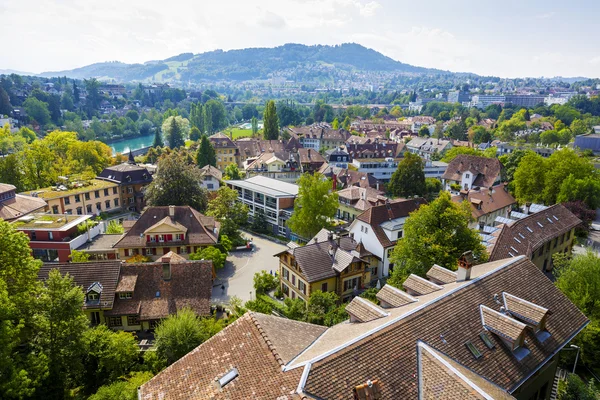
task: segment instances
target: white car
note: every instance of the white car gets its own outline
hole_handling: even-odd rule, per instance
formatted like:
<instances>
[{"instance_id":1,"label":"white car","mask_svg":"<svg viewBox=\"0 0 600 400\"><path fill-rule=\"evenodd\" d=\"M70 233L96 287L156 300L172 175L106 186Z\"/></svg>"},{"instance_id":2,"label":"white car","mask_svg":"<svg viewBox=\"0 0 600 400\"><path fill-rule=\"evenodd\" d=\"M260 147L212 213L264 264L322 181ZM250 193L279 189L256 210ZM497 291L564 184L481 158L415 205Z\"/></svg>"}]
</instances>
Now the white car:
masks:
<instances>
[{"instance_id":1,"label":"white car","mask_svg":"<svg viewBox=\"0 0 600 400\"><path fill-rule=\"evenodd\" d=\"M591 229L595 231L600 231L600 222L595 222L591 224Z\"/></svg>"}]
</instances>

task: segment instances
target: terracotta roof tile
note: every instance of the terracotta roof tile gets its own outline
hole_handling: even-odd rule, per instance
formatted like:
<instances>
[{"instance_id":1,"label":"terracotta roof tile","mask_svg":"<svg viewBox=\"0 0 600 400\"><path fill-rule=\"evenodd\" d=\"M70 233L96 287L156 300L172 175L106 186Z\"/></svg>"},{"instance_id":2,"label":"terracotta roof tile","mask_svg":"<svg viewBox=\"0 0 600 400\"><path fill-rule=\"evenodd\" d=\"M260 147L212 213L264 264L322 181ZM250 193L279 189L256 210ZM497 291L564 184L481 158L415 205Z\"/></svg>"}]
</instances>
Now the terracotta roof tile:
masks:
<instances>
[{"instance_id":1,"label":"terracotta roof tile","mask_svg":"<svg viewBox=\"0 0 600 400\"><path fill-rule=\"evenodd\" d=\"M488 187L483 187L478 190L471 190L465 195L458 195L452 196L452 201L456 203L460 203L464 201L470 201L472 216L476 219L484 215L490 214L517 203L516 199L506 190L506 184L501 184L493 187L491 194Z\"/></svg>"},{"instance_id":2,"label":"terracotta roof tile","mask_svg":"<svg viewBox=\"0 0 600 400\"><path fill-rule=\"evenodd\" d=\"M459 155L451 161L442 177L443 180L462 181L462 173L469 171L477 176L473 182L473 186L488 187L492 186L496 182L500 175L502 165L498 159L494 158L489 158L477 156L461 154Z\"/></svg>"},{"instance_id":3,"label":"terracotta roof tile","mask_svg":"<svg viewBox=\"0 0 600 400\"><path fill-rule=\"evenodd\" d=\"M548 309L528 301L505 292L502 292L505 308L510 314L519 319L535 326L539 326L548 313Z\"/></svg>"},{"instance_id":4,"label":"terracotta roof tile","mask_svg":"<svg viewBox=\"0 0 600 400\"><path fill-rule=\"evenodd\" d=\"M481 322L484 327L494 333L515 343L524 332L526 325L505 314L482 305L481 308Z\"/></svg>"},{"instance_id":5,"label":"terracotta roof tile","mask_svg":"<svg viewBox=\"0 0 600 400\"><path fill-rule=\"evenodd\" d=\"M432 279L440 284L445 284L449 283L456 282L457 277L457 273L449 270L436 264L434 264L426 274L427 277Z\"/></svg>"},{"instance_id":6,"label":"terracotta roof tile","mask_svg":"<svg viewBox=\"0 0 600 400\"><path fill-rule=\"evenodd\" d=\"M400 307L404 305L412 303L418 300L411 296L407 293L388 284L385 284L379 291L376 295L376 298L383 304L390 307Z\"/></svg>"},{"instance_id":7,"label":"terracotta roof tile","mask_svg":"<svg viewBox=\"0 0 600 400\"><path fill-rule=\"evenodd\" d=\"M423 295L427 294L432 293L443 288L436 284L418 276L412 273L402 284L405 289L415 293L418 295Z\"/></svg>"},{"instance_id":8,"label":"terracotta roof tile","mask_svg":"<svg viewBox=\"0 0 600 400\"><path fill-rule=\"evenodd\" d=\"M345 310L350 316L351 322L367 322L390 315L385 311L375 304L367 300L360 297L354 297L350 303L346 305Z\"/></svg>"}]
</instances>

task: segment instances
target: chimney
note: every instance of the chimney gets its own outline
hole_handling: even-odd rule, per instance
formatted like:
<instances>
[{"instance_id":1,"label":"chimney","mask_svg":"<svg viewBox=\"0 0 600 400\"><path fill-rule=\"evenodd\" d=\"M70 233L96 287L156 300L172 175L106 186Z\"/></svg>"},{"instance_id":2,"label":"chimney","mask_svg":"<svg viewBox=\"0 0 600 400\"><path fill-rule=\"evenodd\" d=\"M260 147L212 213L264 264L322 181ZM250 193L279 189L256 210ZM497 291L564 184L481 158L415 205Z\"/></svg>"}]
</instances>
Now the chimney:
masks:
<instances>
[{"instance_id":1,"label":"chimney","mask_svg":"<svg viewBox=\"0 0 600 400\"><path fill-rule=\"evenodd\" d=\"M333 232L329 231L328 231L327 235L327 239L328 241L332 241L333 239Z\"/></svg>"},{"instance_id":2,"label":"chimney","mask_svg":"<svg viewBox=\"0 0 600 400\"><path fill-rule=\"evenodd\" d=\"M169 207L169 216L174 217L175 215L175 206L171 205Z\"/></svg>"},{"instance_id":3,"label":"chimney","mask_svg":"<svg viewBox=\"0 0 600 400\"><path fill-rule=\"evenodd\" d=\"M310 161L311 157L311 150L309 147L308 152L308 158Z\"/></svg>"},{"instance_id":4,"label":"chimney","mask_svg":"<svg viewBox=\"0 0 600 400\"><path fill-rule=\"evenodd\" d=\"M330 256L334 256L334 249L332 245L330 245L329 248L328 252Z\"/></svg>"},{"instance_id":5,"label":"chimney","mask_svg":"<svg viewBox=\"0 0 600 400\"><path fill-rule=\"evenodd\" d=\"M162 271L163 280L167 281L171 279L171 273L170 258L165 259L163 256Z\"/></svg>"},{"instance_id":6,"label":"chimney","mask_svg":"<svg viewBox=\"0 0 600 400\"><path fill-rule=\"evenodd\" d=\"M473 256L471 251L467 251L460 257L458 261L457 282L467 281L470 280L471 271L473 264Z\"/></svg>"},{"instance_id":7,"label":"chimney","mask_svg":"<svg viewBox=\"0 0 600 400\"><path fill-rule=\"evenodd\" d=\"M524 213L528 215L530 214L530 208L532 203L530 202L526 202L525 205L524 209Z\"/></svg>"}]
</instances>

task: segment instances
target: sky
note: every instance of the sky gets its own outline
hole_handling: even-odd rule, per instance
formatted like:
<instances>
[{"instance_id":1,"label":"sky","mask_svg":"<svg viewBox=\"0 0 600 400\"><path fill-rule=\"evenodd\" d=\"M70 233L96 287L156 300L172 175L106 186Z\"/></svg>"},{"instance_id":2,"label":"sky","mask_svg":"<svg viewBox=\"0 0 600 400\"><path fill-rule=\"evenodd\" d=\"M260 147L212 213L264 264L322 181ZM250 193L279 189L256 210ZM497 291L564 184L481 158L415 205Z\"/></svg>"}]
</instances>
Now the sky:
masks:
<instances>
[{"instance_id":1,"label":"sky","mask_svg":"<svg viewBox=\"0 0 600 400\"><path fill-rule=\"evenodd\" d=\"M65 70L105 61L136 63L166 58L185 52L199 53L219 49L225 50L252 47L272 47L287 43L322 44L358 43L404 63L453 71L505 77L575 76L600 77L600 44L598 26L600 18L600 1L512 0L495 1L487 0L259 0L173 0L167 1L141 0L0 0L0 37L4 39L0 48L0 70L10 69L35 73Z\"/></svg>"}]
</instances>

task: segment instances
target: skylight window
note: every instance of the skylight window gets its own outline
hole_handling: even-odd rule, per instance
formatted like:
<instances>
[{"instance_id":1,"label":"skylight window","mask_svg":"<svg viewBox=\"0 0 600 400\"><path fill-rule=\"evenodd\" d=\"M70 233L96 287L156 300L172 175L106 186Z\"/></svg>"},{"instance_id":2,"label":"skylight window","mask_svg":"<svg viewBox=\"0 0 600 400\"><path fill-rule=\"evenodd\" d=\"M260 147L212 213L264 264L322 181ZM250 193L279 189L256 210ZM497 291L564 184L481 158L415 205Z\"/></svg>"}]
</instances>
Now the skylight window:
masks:
<instances>
[{"instance_id":1,"label":"skylight window","mask_svg":"<svg viewBox=\"0 0 600 400\"><path fill-rule=\"evenodd\" d=\"M525 239L525 236L520 233L517 234L523 239Z\"/></svg>"},{"instance_id":2,"label":"skylight window","mask_svg":"<svg viewBox=\"0 0 600 400\"><path fill-rule=\"evenodd\" d=\"M548 223L553 223L553 221L549 218L547 217L546 219L550 222Z\"/></svg>"},{"instance_id":3,"label":"skylight window","mask_svg":"<svg viewBox=\"0 0 600 400\"><path fill-rule=\"evenodd\" d=\"M509 247L512 248L510 249L517 253L519 253L517 249L516 250L513 246Z\"/></svg>"},{"instance_id":4,"label":"skylight window","mask_svg":"<svg viewBox=\"0 0 600 400\"><path fill-rule=\"evenodd\" d=\"M485 332L481 332L479 335L481 339L484 343L489 349L493 349L495 346L488 334Z\"/></svg>"},{"instance_id":5,"label":"skylight window","mask_svg":"<svg viewBox=\"0 0 600 400\"><path fill-rule=\"evenodd\" d=\"M538 225L543 228L543 225L539 222L537 222Z\"/></svg>"},{"instance_id":6,"label":"skylight window","mask_svg":"<svg viewBox=\"0 0 600 400\"><path fill-rule=\"evenodd\" d=\"M514 239L517 243L521 243L521 241L516 237L514 237Z\"/></svg>"},{"instance_id":7,"label":"skylight window","mask_svg":"<svg viewBox=\"0 0 600 400\"><path fill-rule=\"evenodd\" d=\"M553 214L553 218L557 221L560 220L554 215Z\"/></svg>"},{"instance_id":8,"label":"skylight window","mask_svg":"<svg viewBox=\"0 0 600 400\"><path fill-rule=\"evenodd\" d=\"M510 252L507 253L512 257L515 257L513 256L515 255Z\"/></svg>"},{"instance_id":9,"label":"skylight window","mask_svg":"<svg viewBox=\"0 0 600 400\"><path fill-rule=\"evenodd\" d=\"M532 229L527 226L526 225L526 229L531 233L533 233Z\"/></svg>"},{"instance_id":10,"label":"skylight window","mask_svg":"<svg viewBox=\"0 0 600 400\"><path fill-rule=\"evenodd\" d=\"M480 358L482 355L482 354L478 349L471 341L467 341L465 344L465 345L476 359Z\"/></svg>"},{"instance_id":11,"label":"skylight window","mask_svg":"<svg viewBox=\"0 0 600 400\"><path fill-rule=\"evenodd\" d=\"M222 388L228 384L236 378L239 374L237 368L233 368L222 377L218 380L218 381L220 388Z\"/></svg>"}]
</instances>

